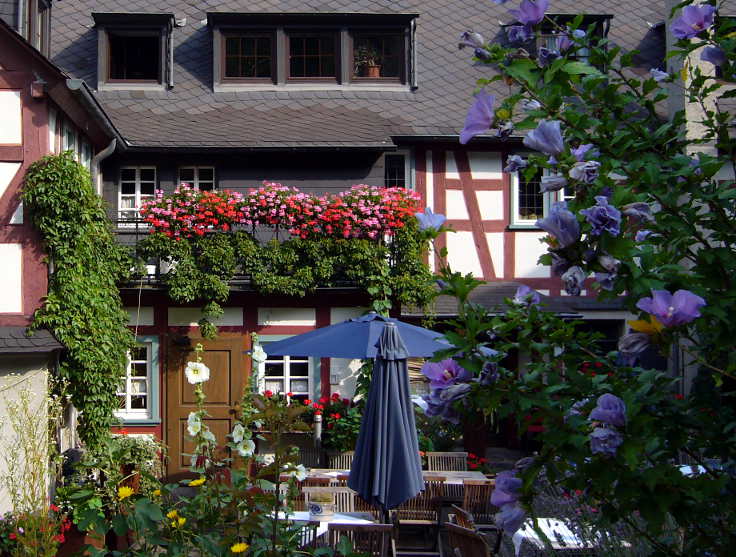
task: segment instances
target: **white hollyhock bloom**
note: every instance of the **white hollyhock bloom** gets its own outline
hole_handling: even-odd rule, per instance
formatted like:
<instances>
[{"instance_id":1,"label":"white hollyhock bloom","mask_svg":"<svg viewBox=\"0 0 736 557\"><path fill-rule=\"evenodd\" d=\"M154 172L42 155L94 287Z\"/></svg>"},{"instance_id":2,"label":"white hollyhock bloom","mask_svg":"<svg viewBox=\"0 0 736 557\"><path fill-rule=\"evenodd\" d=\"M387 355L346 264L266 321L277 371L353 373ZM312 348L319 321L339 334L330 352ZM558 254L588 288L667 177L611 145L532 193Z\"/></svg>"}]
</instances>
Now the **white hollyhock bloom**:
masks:
<instances>
[{"instance_id":1,"label":"white hollyhock bloom","mask_svg":"<svg viewBox=\"0 0 736 557\"><path fill-rule=\"evenodd\" d=\"M237 444L241 443L243 441L245 433L245 429L242 424L239 423L235 425L233 430L231 434L231 437L234 443Z\"/></svg>"},{"instance_id":2,"label":"white hollyhock bloom","mask_svg":"<svg viewBox=\"0 0 736 557\"><path fill-rule=\"evenodd\" d=\"M216 443L216 439L214 435L209 429L203 431L202 436L207 442L212 443Z\"/></svg>"},{"instance_id":3,"label":"white hollyhock bloom","mask_svg":"<svg viewBox=\"0 0 736 557\"><path fill-rule=\"evenodd\" d=\"M190 384L197 384L209 380L210 374L210 370L204 363L198 362L193 362L189 361L185 369L185 374L187 379Z\"/></svg>"},{"instance_id":4,"label":"white hollyhock bloom","mask_svg":"<svg viewBox=\"0 0 736 557\"><path fill-rule=\"evenodd\" d=\"M244 440L235 447L236 450L241 457L250 457L254 454L256 446L252 440L248 439Z\"/></svg>"},{"instance_id":5,"label":"white hollyhock bloom","mask_svg":"<svg viewBox=\"0 0 736 557\"><path fill-rule=\"evenodd\" d=\"M253 348L251 356L253 360L259 364L265 362L267 358L267 354L264 350L261 345L257 345Z\"/></svg>"},{"instance_id":6,"label":"white hollyhock bloom","mask_svg":"<svg viewBox=\"0 0 736 557\"><path fill-rule=\"evenodd\" d=\"M200 418L196 412L190 412L188 416L187 423L187 430L190 436L196 436L200 432L202 427L202 423Z\"/></svg>"},{"instance_id":7,"label":"white hollyhock bloom","mask_svg":"<svg viewBox=\"0 0 736 557\"><path fill-rule=\"evenodd\" d=\"M299 464L295 466L293 465L285 465L284 470L286 475L291 477L295 477L297 481L304 481L307 476L307 470L303 465Z\"/></svg>"}]
</instances>

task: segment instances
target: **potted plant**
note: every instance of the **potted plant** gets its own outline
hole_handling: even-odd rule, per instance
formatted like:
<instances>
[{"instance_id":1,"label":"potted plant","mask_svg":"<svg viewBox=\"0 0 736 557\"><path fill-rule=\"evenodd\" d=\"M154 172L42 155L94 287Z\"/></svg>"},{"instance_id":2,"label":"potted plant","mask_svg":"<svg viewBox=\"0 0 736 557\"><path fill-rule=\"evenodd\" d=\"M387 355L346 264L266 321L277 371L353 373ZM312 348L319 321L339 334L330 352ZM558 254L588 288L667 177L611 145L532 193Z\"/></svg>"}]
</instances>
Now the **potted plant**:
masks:
<instances>
[{"instance_id":1,"label":"potted plant","mask_svg":"<svg viewBox=\"0 0 736 557\"><path fill-rule=\"evenodd\" d=\"M362 419L362 412L358 407L354 406L350 400L341 398L339 393L334 393L330 399L324 398L320 399L319 404L323 408L322 412L323 418L322 445L327 452L328 468L346 469L350 467Z\"/></svg>"},{"instance_id":2,"label":"potted plant","mask_svg":"<svg viewBox=\"0 0 736 557\"><path fill-rule=\"evenodd\" d=\"M313 492L309 492L308 497L308 508L311 520L318 521L326 521L332 518L335 509L334 496L333 492L319 490L319 487Z\"/></svg>"},{"instance_id":3,"label":"potted plant","mask_svg":"<svg viewBox=\"0 0 736 557\"><path fill-rule=\"evenodd\" d=\"M382 58L381 54L370 44L360 44L355 50L354 61L355 59L356 74L371 78L379 78L381 70Z\"/></svg>"}]
</instances>

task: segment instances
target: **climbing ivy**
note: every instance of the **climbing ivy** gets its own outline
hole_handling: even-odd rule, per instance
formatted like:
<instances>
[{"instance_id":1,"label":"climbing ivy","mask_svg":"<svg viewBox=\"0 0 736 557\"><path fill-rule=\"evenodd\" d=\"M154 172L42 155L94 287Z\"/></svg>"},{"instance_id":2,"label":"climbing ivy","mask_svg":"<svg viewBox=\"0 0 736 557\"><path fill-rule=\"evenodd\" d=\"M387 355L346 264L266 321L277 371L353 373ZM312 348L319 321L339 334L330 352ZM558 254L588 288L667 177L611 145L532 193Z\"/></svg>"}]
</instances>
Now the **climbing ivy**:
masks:
<instances>
[{"instance_id":1,"label":"climbing ivy","mask_svg":"<svg viewBox=\"0 0 736 557\"><path fill-rule=\"evenodd\" d=\"M418 230L415 222L411 219L387 241L353 238L318 237L305 239L294 237L281 241L259 242L252 233L240 230L235 232L214 231L204 235L185 238L172 238L156 231L138 244L138 254L143 259L158 257L169 263L169 270L163 277L171 299L178 303L202 302L204 306L200 327L203 335L211 336L217 333L210 320L222 314L221 304L227 300L230 282L236 273L248 276L252 287L261 294L275 294L302 297L313 292L319 287L354 286L367 292L376 311L383 312L403 304L420 307L426 306L433 296L432 276L422 259L426 241Z\"/></svg>"},{"instance_id":2,"label":"climbing ivy","mask_svg":"<svg viewBox=\"0 0 736 557\"><path fill-rule=\"evenodd\" d=\"M39 231L53 271L50 275L48 295L44 304L35 314L33 328L48 328L67 349L60 363L60 374L66 381L73 404L80 412L79 432L83 441L91 448L98 446L106 436L115 420L113 413L118 404L116 393L125 372L128 351L134 345L134 338L126 325L128 318L122 307L117 283L128 276L133 262L128 252L116 242L102 200L93 190L89 173L68 153L46 156L29 167L26 175L22 196L33 223Z\"/></svg>"}]
</instances>

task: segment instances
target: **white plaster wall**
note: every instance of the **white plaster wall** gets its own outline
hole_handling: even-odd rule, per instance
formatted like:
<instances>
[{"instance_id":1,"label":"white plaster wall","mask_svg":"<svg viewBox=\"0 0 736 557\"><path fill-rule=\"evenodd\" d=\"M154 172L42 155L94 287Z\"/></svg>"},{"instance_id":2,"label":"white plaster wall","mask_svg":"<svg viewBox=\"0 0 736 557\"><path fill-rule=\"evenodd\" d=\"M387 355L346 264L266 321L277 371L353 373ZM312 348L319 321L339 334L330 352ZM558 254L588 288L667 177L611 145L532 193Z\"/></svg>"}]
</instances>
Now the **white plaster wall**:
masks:
<instances>
[{"instance_id":1,"label":"white plaster wall","mask_svg":"<svg viewBox=\"0 0 736 557\"><path fill-rule=\"evenodd\" d=\"M48 361L46 356L34 356L5 354L0 357L0 475L4 480L9 474L11 481L20 482L23 476L23 461L13 469L9 469L9 457L11 449L19 447L18 438L10 423L9 416L9 406L18 401L22 391L26 390L31 393L30 398L33 415L45 421L46 417L45 408L45 402L47 394L48 372ZM0 514L13 510L11 499L4 482L0 482Z\"/></svg>"},{"instance_id":2,"label":"white plaster wall","mask_svg":"<svg viewBox=\"0 0 736 557\"><path fill-rule=\"evenodd\" d=\"M497 278L504 278L505 253L504 250L504 232L485 233L485 235L496 277Z\"/></svg>"},{"instance_id":3,"label":"white plaster wall","mask_svg":"<svg viewBox=\"0 0 736 557\"><path fill-rule=\"evenodd\" d=\"M446 192L446 218L453 220L469 220L469 216L466 205L463 190L447 190Z\"/></svg>"},{"instance_id":4,"label":"white plaster wall","mask_svg":"<svg viewBox=\"0 0 736 557\"><path fill-rule=\"evenodd\" d=\"M469 152L468 155L472 179L495 180L501 180L503 176L502 167L501 154L496 152Z\"/></svg>"},{"instance_id":5,"label":"white plaster wall","mask_svg":"<svg viewBox=\"0 0 736 557\"><path fill-rule=\"evenodd\" d=\"M433 166L432 151L427 151L426 156L426 206L430 208L434 211L434 195L433 172ZM429 243L428 258L430 271L435 272L435 256L432 243Z\"/></svg>"},{"instance_id":6,"label":"white plaster wall","mask_svg":"<svg viewBox=\"0 0 736 557\"><path fill-rule=\"evenodd\" d=\"M450 151L446 151L446 171L445 173L446 179L460 180L460 176L457 167L454 152Z\"/></svg>"},{"instance_id":7,"label":"white plaster wall","mask_svg":"<svg viewBox=\"0 0 736 557\"><path fill-rule=\"evenodd\" d=\"M358 317L366 313L367 308L361 307L332 307L330 310L330 323L333 324L339 323L348 319Z\"/></svg>"},{"instance_id":8,"label":"white plaster wall","mask_svg":"<svg viewBox=\"0 0 736 557\"><path fill-rule=\"evenodd\" d=\"M262 307L258 309L258 325L283 326L316 326L316 312L315 308L274 308Z\"/></svg>"},{"instance_id":9,"label":"white plaster wall","mask_svg":"<svg viewBox=\"0 0 736 557\"><path fill-rule=\"evenodd\" d=\"M0 313L21 313L23 309L22 304L22 244L5 244L0 244L0 265L2 265L2 272L0 272Z\"/></svg>"},{"instance_id":10,"label":"white plaster wall","mask_svg":"<svg viewBox=\"0 0 736 557\"><path fill-rule=\"evenodd\" d=\"M0 197L2 197L4 193L17 173L21 166L21 163L17 162L0 162ZM0 121L0 127L2 124ZM1 114L0 118L2 118ZM0 133L2 133L1 129Z\"/></svg>"},{"instance_id":11,"label":"white plaster wall","mask_svg":"<svg viewBox=\"0 0 736 557\"><path fill-rule=\"evenodd\" d=\"M133 326L137 324L140 326L154 326L154 320L153 307L125 307L124 309L128 314L128 325Z\"/></svg>"},{"instance_id":12,"label":"white plaster wall","mask_svg":"<svg viewBox=\"0 0 736 557\"><path fill-rule=\"evenodd\" d=\"M538 241L548 233L544 232L515 232L514 263L515 277L522 278L546 278L550 277L550 268L537 263L539 257L547 251L547 245Z\"/></svg>"},{"instance_id":13,"label":"white plaster wall","mask_svg":"<svg viewBox=\"0 0 736 557\"><path fill-rule=\"evenodd\" d=\"M503 192L500 191L476 190L476 196L480 210L482 220L502 220L504 217L504 211Z\"/></svg>"},{"instance_id":14,"label":"white plaster wall","mask_svg":"<svg viewBox=\"0 0 736 557\"><path fill-rule=\"evenodd\" d=\"M20 91L6 90L0 91L0 144L11 145L17 145L22 144L22 109L21 104Z\"/></svg>"},{"instance_id":15,"label":"white plaster wall","mask_svg":"<svg viewBox=\"0 0 736 557\"><path fill-rule=\"evenodd\" d=\"M198 322L202 317L201 308L173 307L168 308L168 324L171 326L188 326L193 327L198 326ZM243 308L239 307L229 307L224 309L224 314L219 318L211 320L215 326L243 326Z\"/></svg>"},{"instance_id":16,"label":"white plaster wall","mask_svg":"<svg viewBox=\"0 0 736 557\"><path fill-rule=\"evenodd\" d=\"M471 273L476 277L482 277L483 275L476 247L473 238L472 232L468 231L462 231L453 233L446 233L448 255L447 259L454 272L460 272L464 274Z\"/></svg>"}]
</instances>

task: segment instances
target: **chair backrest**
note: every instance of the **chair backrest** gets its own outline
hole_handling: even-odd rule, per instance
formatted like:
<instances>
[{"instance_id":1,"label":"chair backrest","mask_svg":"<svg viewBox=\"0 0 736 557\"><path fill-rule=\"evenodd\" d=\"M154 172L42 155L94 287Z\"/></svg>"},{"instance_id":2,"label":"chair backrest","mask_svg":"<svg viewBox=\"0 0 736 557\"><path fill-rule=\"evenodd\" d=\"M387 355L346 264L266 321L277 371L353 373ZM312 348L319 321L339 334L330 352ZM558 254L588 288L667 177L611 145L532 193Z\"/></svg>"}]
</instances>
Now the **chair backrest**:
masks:
<instances>
[{"instance_id":1,"label":"chair backrest","mask_svg":"<svg viewBox=\"0 0 736 557\"><path fill-rule=\"evenodd\" d=\"M463 557L491 557L491 550L481 535L479 535L476 531L454 524L447 522L445 526L448 536L449 546L455 549L455 553Z\"/></svg>"},{"instance_id":2,"label":"chair backrest","mask_svg":"<svg viewBox=\"0 0 736 557\"><path fill-rule=\"evenodd\" d=\"M491 516L498 510L490 504L490 497L495 485L495 480L481 480L463 479L463 485L464 489L463 506L464 510L474 515L477 523L487 523L491 521Z\"/></svg>"},{"instance_id":3,"label":"chair backrest","mask_svg":"<svg viewBox=\"0 0 736 557\"><path fill-rule=\"evenodd\" d=\"M427 452L426 454L428 466L428 470L433 471L467 471L467 452Z\"/></svg>"},{"instance_id":4,"label":"chair backrest","mask_svg":"<svg viewBox=\"0 0 736 557\"><path fill-rule=\"evenodd\" d=\"M422 520L439 521L439 518L444 491L444 485L446 478L442 476L425 476L424 481L424 489L417 495L401 504L398 508L398 515L400 520Z\"/></svg>"},{"instance_id":5,"label":"chair backrest","mask_svg":"<svg viewBox=\"0 0 736 557\"><path fill-rule=\"evenodd\" d=\"M306 497L308 503L311 495L317 493L329 493L334 495L335 507L335 511L340 513L355 512L355 507L354 502L355 492L346 486L333 486L323 487L304 487L303 491Z\"/></svg>"},{"instance_id":6,"label":"chair backrest","mask_svg":"<svg viewBox=\"0 0 736 557\"><path fill-rule=\"evenodd\" d=\"M391 549L391 536L393 529L393 525L389 524L328 524L329 544L330 548L336 548L341 538L346 537L351 541L356 552L366 554L370 557L389 557Z\"/></svg>"},{"instance_id":7,"label":"chair backrest","mask_svg":"<svg viewBox=\"0 0 736 557\"><path fill-rule=\"evenodd\" d=\"M327 454L327 466L329 469L346 470L351 468L354 455L354 452L346 452L334 454Z\"/></svg>"},{"instance_id":8,"label":"chair backrest","mask_svg":"<svg viewBox=\"0 0 736 557\"><path fill-rule=\"evenodd\" d=\"M460 526L474 531L476 527L474 518L472 514L465 509L452 504L452 509L454 513L455 523Z\"/></svg>"}]
</instances>

